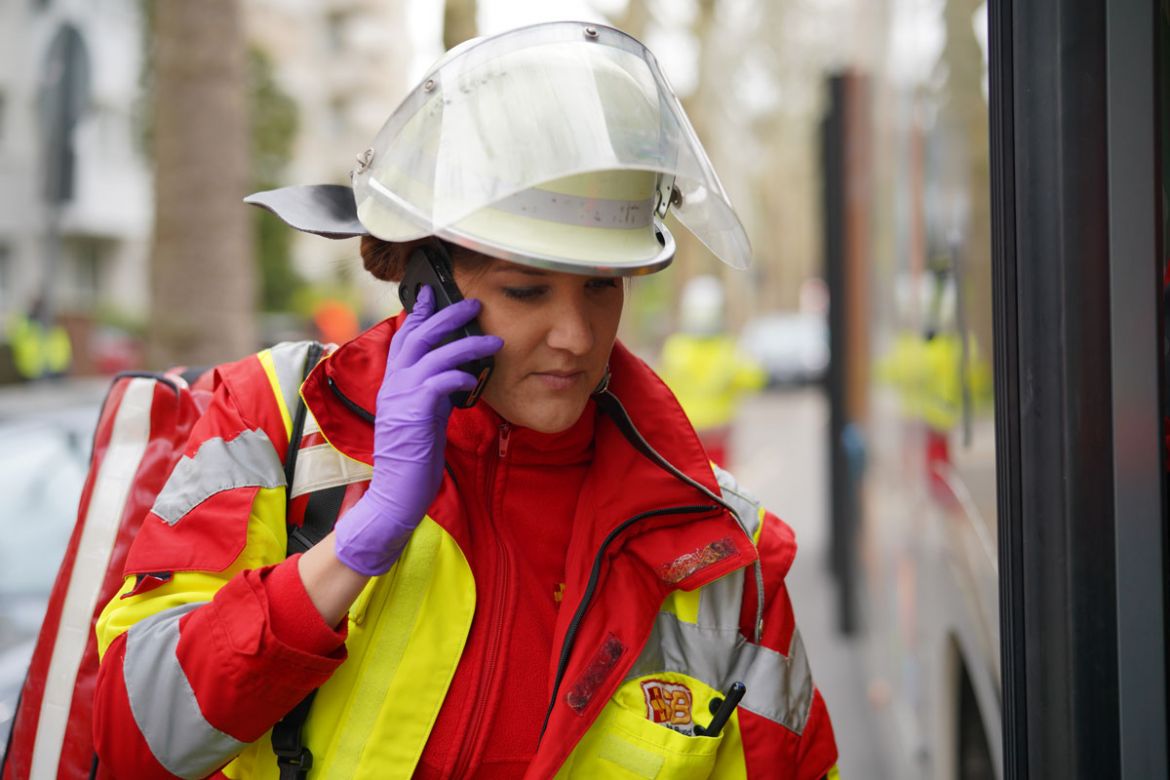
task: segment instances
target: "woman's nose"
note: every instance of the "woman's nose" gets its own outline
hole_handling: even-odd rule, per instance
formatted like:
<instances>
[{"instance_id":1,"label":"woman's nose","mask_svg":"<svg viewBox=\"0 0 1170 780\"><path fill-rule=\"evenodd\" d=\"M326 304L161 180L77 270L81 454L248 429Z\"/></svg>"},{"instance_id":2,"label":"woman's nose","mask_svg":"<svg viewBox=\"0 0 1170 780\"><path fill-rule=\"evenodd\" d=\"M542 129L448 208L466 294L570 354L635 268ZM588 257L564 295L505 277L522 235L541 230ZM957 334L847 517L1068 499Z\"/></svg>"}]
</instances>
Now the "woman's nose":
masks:
<instances>
[{"instance_id":1,"label":"woman's nose","mask_svg":"<svg viewBox=\"0 0 1170 780\"><path fill-rule=\"evenodd\" d=\"M586 355L592 348L594 343L593 329L583 302L574 301L571 303L557 307L552 316L547 341L552 348L567 351L576 356Z\"/></svg>"}]
</instances>

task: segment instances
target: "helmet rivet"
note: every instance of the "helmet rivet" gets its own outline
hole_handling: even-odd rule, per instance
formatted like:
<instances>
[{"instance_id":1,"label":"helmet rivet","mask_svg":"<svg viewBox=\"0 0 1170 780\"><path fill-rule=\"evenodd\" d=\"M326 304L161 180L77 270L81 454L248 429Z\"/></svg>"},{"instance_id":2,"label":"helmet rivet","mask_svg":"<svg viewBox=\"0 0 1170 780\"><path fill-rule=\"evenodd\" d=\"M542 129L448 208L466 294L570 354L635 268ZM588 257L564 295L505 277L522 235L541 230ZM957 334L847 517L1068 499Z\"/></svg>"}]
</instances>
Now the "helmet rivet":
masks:
<instances>
[{"instance_id":1,"label":"helmet rivet","mask_svg":"<svg viewBox=\"0 0 1170 780\"><path fill-rule=\"evenodd\" d=\"M596 28L592 27L586 27L584 30L584 34L586 38L594 39L598 38L598 32Z\"/></svg>"},{"instance_id":2,"label":"helmet rivet","mask_svg":"<svg viewBox=\"0 0 1170 780\"><path fill-rule=\"evenodd\" d=\"M356 175L362 173L370 167L374 158L375 150L371 147L356 156L356 159L358 164L353 173Z\"/></svg>"},{"instance_id":3,"label":"helmet rivet","mask_svg":"<svg viewBox=\"0 0 1170 780\"><path fill-rule=\"evenodd\" d=\"M433 91L436 85L435 80L433 79L428 79L423 86L424 91L429 92Z\"/></svg>"},{"instance_id":4,"label":"helmet rivet","mask_svg":"<svg viewBox=\"0 0 1170 780\"><path fill-rule=\"evenodd\" d=\"M676 208L680 207L683 202L683 196L681 190L676 186L672 186L670 200L670 205Z\"/></svg>"}]
</instances>

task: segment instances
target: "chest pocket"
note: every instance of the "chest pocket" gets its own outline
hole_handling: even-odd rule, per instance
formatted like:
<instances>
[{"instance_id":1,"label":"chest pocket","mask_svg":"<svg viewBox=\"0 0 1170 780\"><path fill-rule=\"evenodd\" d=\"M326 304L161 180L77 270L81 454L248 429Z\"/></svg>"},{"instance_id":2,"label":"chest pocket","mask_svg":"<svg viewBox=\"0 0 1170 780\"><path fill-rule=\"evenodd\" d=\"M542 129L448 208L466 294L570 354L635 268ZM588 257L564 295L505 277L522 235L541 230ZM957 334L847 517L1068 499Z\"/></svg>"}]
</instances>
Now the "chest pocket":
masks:
<instances>
[{"instance_id":1,"label":"chest pocket","mask_svg":"<svg viewBox=\"0 0 1170 780\"><path fill-rule=\"evenodd\" d=\"M694 735L695 724L706 726L712 718L712 702L723 697L722 689L741 676L735 660L746 640L740 635L739 624L745 578L752 572L741 569L693 592L675 591L664 604L650 638L631 671L556 777L572 780L595 777L693 780L746 777L737 709L717 737ZM724 498L734 507L753 539L759 520L759 503L737 487L729 473L716 470Z\"/></svg>"},{"instance_id":2,"label":"chest pocket","mask_svg":"<svg viewBox=\"0 0 1170 780\"><path fill-rule=\"evenodd\" d=\"M711 702L720 696L719 692L701 681L683 674L667 672L627 680L614 695L557 775L566 780L583 780L587 778L699 780L745 776L742 745L737 715L733 715L719 735L713 737L693 735L695 723L706 724L710 719Z\"/></svg>"}]
</instances>

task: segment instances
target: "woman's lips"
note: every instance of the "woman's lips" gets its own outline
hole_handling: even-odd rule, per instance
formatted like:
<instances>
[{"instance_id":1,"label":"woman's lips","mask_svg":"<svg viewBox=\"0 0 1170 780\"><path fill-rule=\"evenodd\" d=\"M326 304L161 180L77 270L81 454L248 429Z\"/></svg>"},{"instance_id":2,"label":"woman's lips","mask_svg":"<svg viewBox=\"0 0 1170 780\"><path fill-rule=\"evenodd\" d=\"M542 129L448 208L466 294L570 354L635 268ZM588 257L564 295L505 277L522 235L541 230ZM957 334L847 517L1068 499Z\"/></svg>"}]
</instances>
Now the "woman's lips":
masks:
<instances>
[{"instance_id":1,"label":"woman's lips","mask_svg":"<svg viewBox=\"0 0 1170 780\"><path fill-rule=\"evenodd\" d=\"M533 376L543 383L546 388L559 391L567 390L575 386L585 375L585 371L577 371L575 372L534 372Z\"/></svg>"}]
</instances>

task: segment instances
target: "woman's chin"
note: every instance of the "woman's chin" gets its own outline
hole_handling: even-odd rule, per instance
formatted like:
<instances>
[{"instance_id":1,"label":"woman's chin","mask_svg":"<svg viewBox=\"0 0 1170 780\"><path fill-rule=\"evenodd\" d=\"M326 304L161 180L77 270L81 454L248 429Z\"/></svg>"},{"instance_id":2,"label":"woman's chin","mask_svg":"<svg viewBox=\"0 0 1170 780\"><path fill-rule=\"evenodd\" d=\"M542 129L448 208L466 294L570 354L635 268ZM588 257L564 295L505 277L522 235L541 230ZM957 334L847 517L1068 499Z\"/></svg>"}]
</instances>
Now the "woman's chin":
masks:
<instances>
[{"instance_id":1,"label":"woman's chin","mask_svg":"<svg viewBox=\"0 0 1170 780\"><path fill-rule=\"evenodd\" d=\"M560 433L572 427L578 420L588 400L587 396L582 399L513 399L512 403L498 404L489 402L493 409L512 424L547 434Z\"/></svg>"},{"instance_id":2,"label":"woman's chin","mask_svg":"<svg viewBox=\"0 0 1170 780\"><path fill-rule=\"evenodd\" d=\"M541 433L550 434L560 433L572 427L578 421L585 405L574 405L567 409L565 404L557 404L558 408L536 410L536 414L527 414L525 421L517 421L518 424Z\"/></svg>"}]
</instances>

